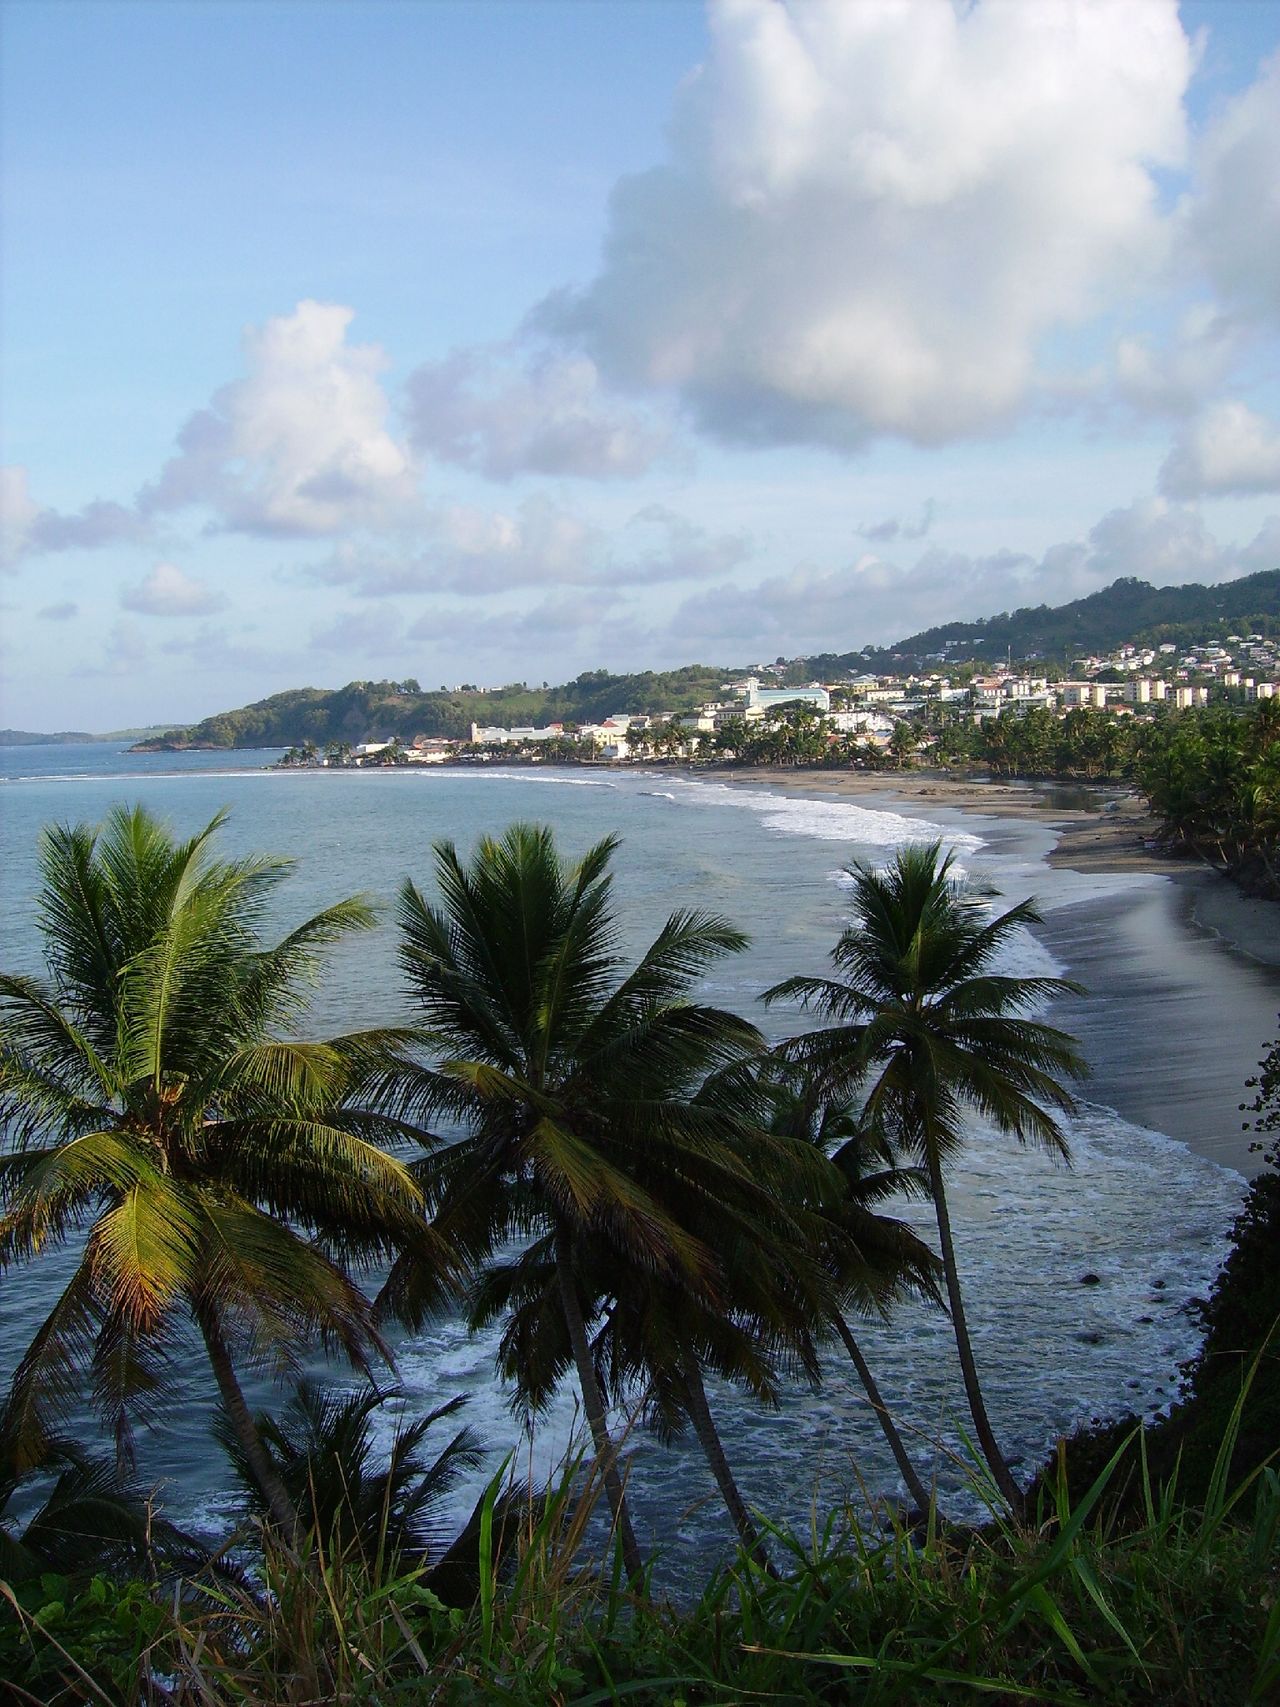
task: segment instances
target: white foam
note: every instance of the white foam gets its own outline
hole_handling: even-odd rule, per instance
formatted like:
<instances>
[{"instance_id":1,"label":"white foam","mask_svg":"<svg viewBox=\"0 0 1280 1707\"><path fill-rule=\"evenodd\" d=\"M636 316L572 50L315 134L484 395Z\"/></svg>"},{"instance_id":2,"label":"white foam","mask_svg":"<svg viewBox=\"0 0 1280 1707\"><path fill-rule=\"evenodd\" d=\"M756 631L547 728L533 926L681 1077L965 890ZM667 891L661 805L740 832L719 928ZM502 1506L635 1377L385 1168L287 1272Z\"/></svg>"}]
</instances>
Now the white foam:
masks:
<instances>
[{"instance_id":1,"label":"white foam","mask_svg":"<svg viewBox=\"0 0 1280 1707\"><path fill-rule=\"evenodd\" d=\"M940 841L946 849L975 851L984 845L982 838L946 825L845 801L796 798L765 791L700 780L677 784L679 796L696 805L732 806L757 813L766 828L780 834L808 836L812 839L892 848L909 843Z\"/></svg>"}]
</instances>

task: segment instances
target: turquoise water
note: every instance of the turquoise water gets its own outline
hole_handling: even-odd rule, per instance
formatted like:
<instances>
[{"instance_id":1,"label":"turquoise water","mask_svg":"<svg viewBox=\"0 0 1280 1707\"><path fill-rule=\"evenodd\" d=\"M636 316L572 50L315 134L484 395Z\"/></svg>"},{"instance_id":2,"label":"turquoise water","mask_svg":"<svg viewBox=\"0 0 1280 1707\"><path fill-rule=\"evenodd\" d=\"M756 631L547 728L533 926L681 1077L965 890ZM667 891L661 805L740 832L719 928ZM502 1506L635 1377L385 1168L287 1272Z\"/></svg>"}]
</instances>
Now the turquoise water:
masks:
<instances>
[{"instance_id":1,"label":"turquoise water","mask_svg":"<svg viewBox=\"0 0 1280 1707\"><path fill-rule=\"evenodd\" d=\"M39 970L39 944L31 924L36 835L47 821L97 820L114 802L139 800L187 833L229 806L223 850L287 852L298 863L279 900L279 928L355 890L390 902L405 875L429 889L431 842L449 836L463 847L518 818L553 824L564 849L576 853L607 832L621 835L615 888L627 949L638 952L673 906L722 911L754 936L749 951L716 969L705 993L778 1032L798 1022L760 1009L758 992L789 972L818 970L844 919L841 867L850 857L881 860L904 838L942 834L974 876L1010 898L1059 883L1058 901L1088 902L1083 880L1050 872L980 820L937 822L859 803L802 799L668 773L505 771L268 772L268 754L137 756L99 745L0 751L0 884L7 970ZM1030 1463L1061 1432L1092 1416L1162 1404L1172 1393L1176 1366L1196 1344L1184 1303L1210 1282L1241 1190L1240 1177L1098 1104L1086 1104L1070 1126L1075 1165L1071 1171L979 1128L953 1176L952 1201L981 1369L998 1430L1012 1455ZM774 1515L805 1522L814 1486L893 1489L896 1474L861 1394L834 1356L822 1391L789 1393L779 1416L743 1407L731 1393L712 1396L746 1495ZM468 1418L493 1445L493 1462L514 1446L522 1467L551 1464L575 1426L570 1394L541 1423L534 1442L522 1438L492 1377L493 1339L474 1341L449 1322L395 1345L408 1408L469 1393ZM947 1482L964 1412L945 1317L913 1308L888 1325L868 1324L864 1336L887 1395ZM194 1349L176 1359L175 1403L138 1445L142 1473L165 1483L166 1504L180 1516L215 1525L223 1502L224 1468L208 1436L208 1382ZM700 1460L689 1446L667 1451L636 1439L638 1523L674 1548L715 1546L726 1534ZM315 1003L316 1028L375 1024L404 1014L387 926L336 955ZM0 1376L6 1376L55 1293L64 1259L55 1254L0 1278ZM1025 934L1012 951L1010 969L1059 970L1046 941ZM1123 1028L1122 1005L1099 1023ZM901 1211L927 1231L927 1210Z\"/></svg>"}]
</instances>

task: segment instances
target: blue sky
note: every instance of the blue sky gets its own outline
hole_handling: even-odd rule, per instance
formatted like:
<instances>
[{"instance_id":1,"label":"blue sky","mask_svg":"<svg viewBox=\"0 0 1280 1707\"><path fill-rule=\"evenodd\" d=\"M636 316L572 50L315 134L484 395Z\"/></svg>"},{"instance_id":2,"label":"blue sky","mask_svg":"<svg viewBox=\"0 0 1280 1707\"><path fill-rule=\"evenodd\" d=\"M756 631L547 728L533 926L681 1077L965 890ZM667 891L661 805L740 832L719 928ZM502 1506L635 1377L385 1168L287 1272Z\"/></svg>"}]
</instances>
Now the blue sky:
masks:
<instances>
[{"instance_id":1,"label":"blue sky","mask_svg":"<svg viewBox=\"0 0 1280 1707\"><path fill-rule=\"evenodd\" d=\"M0 724L94 729L201 716L291 686L390 676L439 682L560 679L585 668L735 662L894 638L933 621L1076 597L1128 572L1162 583L1280 567L1280 5L1127 0L722 0L718 3L194 4L7 0L3 16L3 558Z\"/></svg>"}]
</instances>

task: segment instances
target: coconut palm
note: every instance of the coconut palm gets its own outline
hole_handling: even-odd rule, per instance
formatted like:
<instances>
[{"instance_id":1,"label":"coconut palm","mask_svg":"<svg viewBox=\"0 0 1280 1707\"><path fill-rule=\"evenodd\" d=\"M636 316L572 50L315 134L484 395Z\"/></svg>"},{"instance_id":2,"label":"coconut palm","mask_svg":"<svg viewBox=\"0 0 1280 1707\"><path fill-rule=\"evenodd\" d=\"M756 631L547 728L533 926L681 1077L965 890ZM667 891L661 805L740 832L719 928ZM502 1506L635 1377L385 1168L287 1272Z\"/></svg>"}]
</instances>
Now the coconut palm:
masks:
<instances>
[{"instance_id":1,"label":"coconut palm","mask_svg":"<svg viewBox=\"0 0 1280 1707\"><path fill-rule=\"evenodd\" d=\"M48 1438L40 1462L19 1469L7 1442L0 1442L0 1577L14 1584L48 1573L77 1576L118 1570L133 1575L153 1573L159 1564L191 1567L202 1561L199 1546L157 1513L145 1488L119 1476L116 1466L93 1457L69 1439Z\"/></svg>"},{"instance_id":2,"label":"coconut palm","mask_svg":"<svg viewBox=\"0 0 1280 1707\"><path fill-rule=\"evenodd\" d=\"M979 1443L1000 1491L1016 1510L1021 1495L1001 1452L986 1410L969 1335L945 1187L945 1168L963 1146L966 1111L976 1112L1022 1143L1033 1141L1066 1160L1070 1152L1056 1116L1075 1106L1063 1080L1083 1077L1085 1066L1070 1036L1026 1015L1040 1002L1080 987L1058 978L1010 976L992 969L1017 931L1039 920L1032 901L987 920L950 875L954 858L936 843L903 846L884 872L856 863L848 868L852 881L853 920L832 952L833 978L794 977L768 991L766 1000L798 999L836 1024L795 1047L798 1055L868 1073L863 1118L871 1130L885 1132L904 1152L918 1156L927 1174L935 1210L947 1293L965 1388Z\"/></svg>"},{"instance_id":3,"label":"coconut palm","mask_svg":"<svg viewBox=\"0 0 1280 1707\"><path fill-rule=\"evenodd\" d=\"M720 1112L694 1100L707 1075L763 1046L757 1029L735 1015L688 999L691 984L713 960L743 947L745 938L722 918L688 911L673 913L635 967L625 971L610 894L613 836L594 845L576 865L562 861L546 828L514 824L500 840L484 839L467 865L448 841L436 844L434 864L442 905L432 906L407 882L400 902L401 962L439 1065L400 1073L395 1111L425 1126L452 1119L464 1134L418 1166L437 1232L481 1274L517 1242L554 1282L541 1296L569 1350L630 1576L638 1577L643 1564L626 1505L588 1331L600 1305L589 1248L609 1254L620 1290L641 1270L709 1303L719 1299L721 1278L714 1252L694 1229L694 1207L734 1202L744 1191L772 1189L769 1167L737 1148ZM439 1278L410 1257L396 1263L384 1294L385 1307L413 1323L440 1302Z\"/></svg>"},{"instance_id":4,"label":"coconut palm","mask_svg":"<svg viewBox=\"0 0 1280 1707\"><path fill-rule=\"evenodd\" d=\"M279 1415L258 1414L256 1429L304 1525L333 1554L358 1546L371 1568L393 1570L408 1564L438 1563L456 1538L446 1505L462 1478L482 1465L485 1449L470 1427L459 1428L434 1456L427 1451L427 1437L438 1423L453 1418L467 1401L460 1395L414 1419L398 1418L385 1452L375 1446L373 1425L381 1410L401 1395L371 1387L347 1392L303 1379ZM215 1422L215 1435L229 1457L248 1511L261 1519L270 1515L240 1438L223 1411Z\"/></svg>"},{"instance_id":5,"label":"coconut palm","mask_svg":"<svg viewBox=\"0 0 1280 1707\"><path fill-rule=\"evenodd\" d=\"M351 1256L388 1259L403 1240L423 1251L429 1238L413 1176L375 1142L392 1124L349 1105L367 1075L392 1059L405 1034L366 1031L312 1043L286 1033L300 1020L324 947L372 922L367 903L348 899L308 919L271 947L258 934L288 860L216 860L208 849L223 816L180 843L140 807L112 811L103 827L49 828L41 839L39 913L49 977L0 976L0 1268L71 1242L71 1273L13 1376L6 1421L19 1465L36 1460L57 1419L89 1380L127 1453L130 1421L164 1399L170 1358L187 1319L203 1340L224 1406L275 1521L290 1534L297 1515L254 1426L235 1368L241 1356L287 1370L302 1349L322 1340L362 1368L381 1347L367 1301L345 1266Z\"/></svg>"},{"instance_id":6,"label":"coconut palm","mask_svg":"<svg viewBox=\"0 0 1280 1707\"><path fill-rule=\"evenodd\" d=\"M833 1295L826 1308L829 1322L853 1363L907 1489L920 1511L931 1502L848 1318L849 1313L887 1320L893 1302L914 1294L937 1301L937 1258L906 1224L877 1210L879 1205L896 1196L928 1197L928 1180L920 1169L900 1166L885 1133L868 1130L841 1073L799 1066L775 1055L763 1076L772 1104L771 1128L810 1145L830 1159L842 1182L840 1195L820 1208L826 1226L819 1242L831 1275Z\"/></svg>"},{"instance_id":7,"label":"coconut palm","mask_svg":"<svg viewBox=\"0 0 1280 1707\"><path fill-rule=\"evenodd\" d=\"M816 1387L821 1375L815 1328L832 1309L831 1288L819 1249L827 1243L820 1223L805 1201L833 1201L839 1187L831 1167L793 1139L763 1129L759 1085L743 1073L713 1076L694 1099L703 1109L718 1109L724 1137L749 1164L749 1179L721 1176L713 1199L677 1190L682 1224L714 1254L718 1273L716 1293L710 1298L647 1266L626 1263L608 1241L584 1231L574 1243L575 1285L599 1324L590 1346L597 1379L606 1394L644 1393L643 1421L666 1444L691 1425L743 1545L767 1571L771 1567L715 1425L704 1377L709 1372L767 1406L777 1406L782 1375L805 1376ZM556 1299L556 1269L551 1241L546 1238L487 1267L471 1297L470 1324L474 1331L504 1321L498 1364L526 1409L535 1413L548 1403L573 1360ZM779 1181L790 1179L786 1198L779 1196Z\"/></svg>"}]
</instances>

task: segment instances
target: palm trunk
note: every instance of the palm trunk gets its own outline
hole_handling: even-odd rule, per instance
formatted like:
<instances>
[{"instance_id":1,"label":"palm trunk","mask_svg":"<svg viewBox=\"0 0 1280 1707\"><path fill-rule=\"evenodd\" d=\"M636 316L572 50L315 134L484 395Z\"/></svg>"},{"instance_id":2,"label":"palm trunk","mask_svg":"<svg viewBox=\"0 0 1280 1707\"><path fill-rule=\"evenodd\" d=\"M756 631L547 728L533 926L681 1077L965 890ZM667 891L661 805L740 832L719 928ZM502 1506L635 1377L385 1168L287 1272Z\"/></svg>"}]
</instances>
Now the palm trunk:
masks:
<instances>
[{"instance_id":1,"label":"palm trunk","mask_svg":"<svg viewBox=\"0 0 1280 1707\"><path fill-rule=\"evenodd\" d=\"M912 1463L900 1434L856 1339L843 1316L837 1313L835 1317L837 1332L850 1356L911 1497L919 1511L926 1514L930 1506L930 1497Z\"/></svg>"},{"instance_id":2,"label":"palm trunk","mask_svg":"<svg viewBox=\"0 0 1280 1707\"><path fill-rule=\"evenodd\" d=\"M201 1331L225 1410L242 1448L249 1468L265 1500L272 1519L290 1546L296 1546L300 1530L298 1513L263 1443L238 1381L216 1309L211 1304L201 1303L194 1312Z\"/></svg>"},{"instance_id":3,"label":"palm trunk","mask_svg":"<svg viewBox=\"0 0 1280 1707\"><path fill-rule=\"evenodd\" d=\"M710 1411L700 1367L695 1356L686 1350L681 1358L688 1411L698 1439L728 1511L744 1547L760 1567L772 1577L777 1575L756 1529L727 1459Z\"/></svg>"},{"instance_id":4,"label":"palm trunk","mask_svg":"<svg viewBox=\"0 0 1280 1707\"><path fill-rule=\"evenodd\" d=\"M971 1346L956 1264L949 1214L939 1158L932 1143L926 1151L953 1328L967 1397L979 1443L997 1486L1015 1514L1020 1515L1023 1508L1022 1495L998 1445L985 1407Z\"/></svg>"},{"instance_id":5,"label":"palm trunk","mask_svg":"<svg viewBox=\"0 0 1280 1707\"><path fill-rule=\"evenodd\" d=\"M563 1310L597 1461L600 1466L616 1530L621 1540L624 1567L630 1580L638 1585L643 1578L644 1564L632 1524L621 1477L618 1470L616 1449L609 1435L602 1396L591 1357L579 1298L571 1272L569 1240L561 1231L556 1237L556 1269Z\"/></svg>"}]
</instances>

